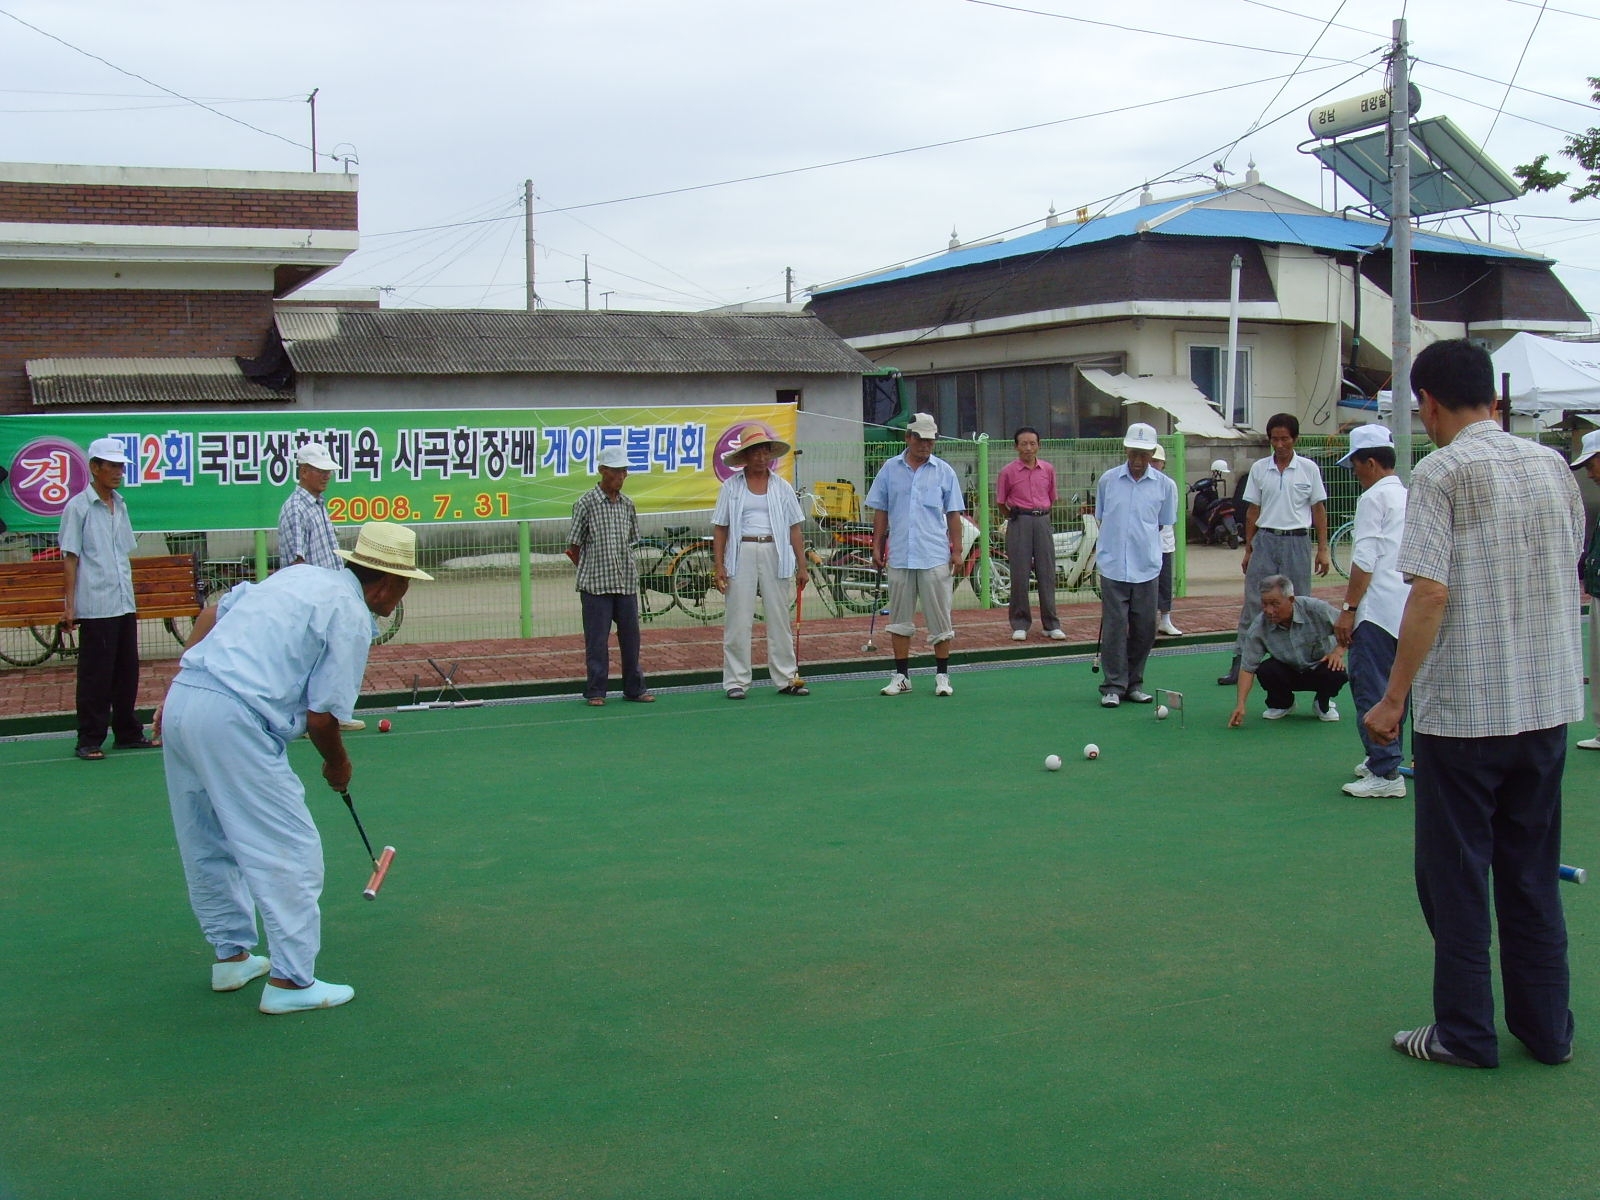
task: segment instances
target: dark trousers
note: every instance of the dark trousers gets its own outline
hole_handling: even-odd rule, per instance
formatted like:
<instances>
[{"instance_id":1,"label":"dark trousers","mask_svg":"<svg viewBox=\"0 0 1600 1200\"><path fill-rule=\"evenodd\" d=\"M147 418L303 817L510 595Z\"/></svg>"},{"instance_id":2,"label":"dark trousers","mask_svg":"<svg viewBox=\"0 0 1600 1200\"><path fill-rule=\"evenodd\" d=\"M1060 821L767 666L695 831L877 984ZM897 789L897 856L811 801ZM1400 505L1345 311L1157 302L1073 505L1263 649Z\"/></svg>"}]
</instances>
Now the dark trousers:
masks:
<instances>
[{"instance_id":1,"label":"dark trousers","mask_svg":"<svg viewBox=\"0 0 1600 1200\"><path fill-rule=\"evenodd\" d=\"M79 620L77 629L78 645L76 705L78 727L77 746L100 749L110 728L117 744L139 742L144 736L144 728L135 713L140 665L138 651L136 614L130 613L122 616Z\"/></svg>"},{"instance_id":2,"label":"dark trousers","mask_svg":"<svg viewBox=\"0 0 1600 1200\"><path fill-rule=\"evenodd\" d=\"M1050 517L1019 513L1008 519L1006 538L1006 554L1011 574L1011 586L1008 617L1012 629L1025 631L1030 627L1032 618L1029 600L1029 574L1036 576L1041 628L1047 632L1059 627L1055 593L1056 571L1052 524Z\"/></svg>"},{"instance_id":3,"label":"dark trousers","mask_svg":"<svg viewBox=\"0 0 1600 1200\"><path fill-rule=\"evenodd\" d=\"M1569 1053L1575 1024L1570 1010L1566 931L1559 888L1561 785L1566 749L1566 726L1508 736L1458 739L1414 732L1416 840L1415 875L1421 909L1435 942L1433 999L1439 1037L1448 1050L1490 1067L1498 1064L1491 968L1490 878L1491 874L1507 1026L1538 1060L1553 1064Z\"/></svg>"},{"instance_id":4,"label":"dark trousers","mask_svg":"<svg viewBox=\"0 0 1600 1200\"><path fill-rule=\"evenodd\" d=\"M615 624L622 667L622 689L625 696L634 697L644 694L646 687L640 664L640 635L637 594L600 594L580 592L584 633L587 681L584 694L587 699L606 697L609 674L609 640L611 627Z\"/></svg>"},{"instance_id":5,"label":"dark trousers","mask_svg":"<svg viewBox=\"0 0 1600 1200\"><path fill-rule=\"evenodd\" d=\"M1175 552L1164 552L1162 556L1162 566L1158 581L1158 592L1157 605L1158 613L1170 613L1172 609L1174 586L1174 565Z\"/></svg>"},{"instance_id":6,"label":"dark trousers","mask_svg":"<svg viewBox=\"0 0 1600 1200\"><path fill-rule=\"evenodd\" d=\"M1332 699L1344 687L1348 677L1345 670L1333 670L1320 662L1308 668L1298 668L1270 658L1260 663L1256 676L1266 693L1267 707L1285 709L1293 706L1295 692L1312 692L1319 704Z\"/></svg>"},{"instance_id":7,"label":"dark trousers","mask_svg":"<svg viewBox=\"0 0 1600 1200\"><path fill-rule=\"evenodd\" d=\"M1361 719L1384 696L1397 649L1397 639L1381 626L1368 620L1355 627L1348 651L1348 673L1358 732L1366 753L1366 766L1375 773L1387 777L1393 777L1402 763L1404 725L1409 707L1409 698L1401 713L1399 737L1387 745L1375 742Z\"/></svg>"},{"instance_id":8,"label":"dark trousers","mask_svg":"<svg viewBox=\"0 0 1600 1200\"><path fill-rule=\"evenodd\" d=\"M1104 681L1100 687L1101 693L1122 695L1142 687L1145 665L1155 641L1157 620L1156 606L1158 582L1155 578L1139 583L1117 581L1101 577L1102 609L1100 655Z\"/></svg>"}]
</instances>

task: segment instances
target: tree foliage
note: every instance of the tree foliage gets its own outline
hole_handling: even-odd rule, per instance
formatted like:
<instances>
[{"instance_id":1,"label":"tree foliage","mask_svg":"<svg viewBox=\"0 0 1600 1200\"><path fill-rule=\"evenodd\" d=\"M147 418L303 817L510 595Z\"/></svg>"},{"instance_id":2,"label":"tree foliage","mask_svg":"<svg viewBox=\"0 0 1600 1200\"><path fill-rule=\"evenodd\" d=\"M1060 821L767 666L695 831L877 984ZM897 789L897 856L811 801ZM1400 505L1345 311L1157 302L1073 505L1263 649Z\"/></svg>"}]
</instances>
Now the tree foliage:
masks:
<instances>
[{"instance_id":1,"label":"tree foliage","mask_svg":"<svg viewBox=\"0 0 1600 1200\"><path fill-rule=\"evenodd\" d=\"M1560 154L1573 160L1589 173L1587 181L1580 186L1575 186L1569 200L1575 202L1582 199L1600 197L1600 127L1591 127L1581 134L1569 136ZM1513 172L1528 191L1548 192L1567 184L1570 173L1553 171L1548 168L1549 155L1541 154L1530 163L1516 167ZM1588 77L1594 101L1600 104L1600 77Z\"/></svg>"}]
</instances>

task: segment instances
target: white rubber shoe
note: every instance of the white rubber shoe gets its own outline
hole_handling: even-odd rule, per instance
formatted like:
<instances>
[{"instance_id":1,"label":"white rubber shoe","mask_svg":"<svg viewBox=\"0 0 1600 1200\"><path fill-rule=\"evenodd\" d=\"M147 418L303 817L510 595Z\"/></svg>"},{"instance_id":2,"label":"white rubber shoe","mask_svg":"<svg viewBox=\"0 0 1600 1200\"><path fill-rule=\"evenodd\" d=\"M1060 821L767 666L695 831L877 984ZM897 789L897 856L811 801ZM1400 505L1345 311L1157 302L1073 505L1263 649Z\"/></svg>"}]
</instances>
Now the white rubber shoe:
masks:
<instances>
[{"instance_id":1,"label":"white rubber shoe","mask_svg":"<svg viewBox=\"0 0 1600 1200\"><path fill-rule=\"evenodd\" d=\"M1294 711L1292 704L1289 708L1280 708L1268 707L1263 710L1262 717L1266 720L1278 720L1288 715Z\"/></svg>"},{"instance_id":2,"label":"white rubber shoe","mask_svg":"<svg viewBox=\"0 0 1600 1200\"><path fill-rule=\"evenodd\" d=\"M1011 638L1013 641L1020 642L1025 641L1027 636L1027 630L1018 629L1012 631Z\"/></svg>"},{"instance_id":3,"label":"white rubber shoe","mask_svg":"<svg viewBox=\"0 0 1600 1200\"><path fill-rule=\"evenodd\" d=\"M1169 615L1163 615L1158 623L1157 629L1158 633L1170 636L1182 636L1182 631L1175 626L1171 620Z\"/></svg>"},{"instance_id":4,"label":"white rubber shoe","mask_svg":"<svg viewBox=\"0 0 1600 1200\"><path fill-rule=\"evenodd\" d=\"M1314 702L1314 708L1320 721L1327 722L1338 722L1341 718L1335 702L1330 699L1325 707Z\"/></svg>"},{"instance_id":5,"label":"white rubber shoe","mask_svg":"<svg viewBox=\"0 0 1600 1200\"><path fill-rule=\"evenodd\" d=\"M1058 641L1067 640L1067 634L1059 627L1048 631L1047 636L1050 640Z\"/></svg>"},{"instance_id":6,"label":"white rubber shoe","mask_svg":"<svg viewBox=\"0 0 1600 1200\"><path fill-rule=\"evenodd\" d=\"M953 689L948 674L940 673L936 675L935 691L934 693L936 697L944 697L953 696Z\"/></svg>"},{"instance_id":7,"label":"white rubber shoe","mask_svg":"<svg viewBox=\"0 0 1600 1200\"><path fill-rule=\"evenodd\" d=\"M270 960L264 956L252 955L243 960L214 962L212 966L211 979L212 990L216 992L229 992L241 989L250 982L270 971Z\"/></svg>"},{"instance_id":8,"label":"white rubber shoe","mask_svg":"<svg viewBox=\"0 0 1600 1200\"><path fill-rule=\"evenodd\" d=\"M1363 798L1405 798L1407 794L1406 784L1403 777L1397 775L1393 780L1370 773L1366 777L1344 785L1342 791L1347 795Z\"/></svg>"},{"instance_id":9,"label":"white rubber shoe","mask_svg":"<svg viewBox=\"0 0 1600 1200\"><path fill-rule=\"evenodd\" d=\"M354 998L354 988L347 986L315 980L309 987L299 989L275 987L270 982L264 987L259 1009L263 1013L277 1015L341 1006Z\"/></svg>"}]
</instances>

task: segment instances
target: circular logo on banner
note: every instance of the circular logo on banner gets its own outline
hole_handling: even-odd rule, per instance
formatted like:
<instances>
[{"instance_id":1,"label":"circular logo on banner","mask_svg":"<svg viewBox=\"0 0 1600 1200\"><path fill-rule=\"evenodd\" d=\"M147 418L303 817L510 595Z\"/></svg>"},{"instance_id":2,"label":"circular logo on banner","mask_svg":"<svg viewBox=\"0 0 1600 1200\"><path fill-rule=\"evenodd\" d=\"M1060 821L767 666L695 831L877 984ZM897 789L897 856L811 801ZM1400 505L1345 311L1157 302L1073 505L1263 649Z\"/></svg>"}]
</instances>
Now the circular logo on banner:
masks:
<instances>
[{"instance_id":1,"label":"circular logo on banner","mask_svg":"<svg viewBox=\"0 0 1600 1200\"><path fill-rule=\"evenodd\" d=\"M756 426L763 430L767 437L778 439L776 431L767 423L758 421L742 421L724 431L718 438L714 447L713 462L715 473L719 481L724 481L741 469L725 465L722 455L740 448L738 435L751 425Z\"/></svg>"},{"instance_id":2,"label":"circular logo on banner","mask_svg":"<svg viewBox=\"0 0 1600 1200\"><path fill-rule=\"evenodd\" d=\"M9 486L16 503L28 513L43 517L59 517L70 498L89 486L90 476L88 461L83 451L73 442L54 436L37 439L21 447L10 464Z\"/></svg>"}]
</instances>

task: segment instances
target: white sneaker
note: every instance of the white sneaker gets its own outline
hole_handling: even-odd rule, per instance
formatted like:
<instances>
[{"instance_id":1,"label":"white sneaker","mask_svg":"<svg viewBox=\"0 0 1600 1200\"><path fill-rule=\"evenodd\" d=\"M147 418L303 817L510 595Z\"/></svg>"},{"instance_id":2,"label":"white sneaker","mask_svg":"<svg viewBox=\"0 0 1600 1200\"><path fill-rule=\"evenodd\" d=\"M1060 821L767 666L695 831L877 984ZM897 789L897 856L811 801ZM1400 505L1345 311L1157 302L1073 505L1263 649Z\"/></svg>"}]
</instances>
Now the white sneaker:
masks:
<instances>
[{"instance_id":1,"label":"white sneaker","mask_svg":"<svg viewBox=\"0 0 1600 1200\"><path fill-rule=\"evenodd\" d=\"M940 673L936 674L935 697L947 697L953 695L953 688L947 674Z\"/></svg>"},{"instance_id":2,"label":"white sneaker","mask_svg":"<svg viewBox=\"0 0 1600 1200\"><path fill-rule=\"evenodd\" d=\"M1026 640L1027 635L1027 631L1022 629L1014 630L1011 635L1011 640L1019 642Z\"/></svg>"},{"instance_id":3,"label":"white sneaker","mask_svg":"<svg viewBox=\"0 0 1600 1200\"><path fill-rule=\"evenodd\" d=\"M1314 708L1320 721L1327 722L1338 722L1341 718L1334 701L1330 699L1327 703L1325 708L1321 705L1314 702Z\"/></svg>"},{"instance_id":4,"label":"white sneaker","mask_svg":"<svg viewBox=\"0 0 1600 1200\"><path fill-rule=\"evenodd\" d=\"M881 694L885 696L895 696L910 693L912 689L912 684L906 675L896 672L892 676L888 685L881 689Z\"/></svg>"},{"instance_id":5,"label":"white sneaker","mask_svg":"<svg viewBox=\"0 0 1600 1200\"><path fill-rule=\"evenodd\" d=\"M1182 632L1173 623L1168 614L1163 614L1158 624L1157 633L1173 636L1181 636Z\"/></svg>"},{"instance_id":6,"label":"white sneaker","mask_svg":"<svg viewBox=\"0 0 1600 1200\"><path fill-rule=\"evenodd\" d=\"M258 1010L264 1013L276 1015L340 1006L353 999L354 989L348 986L315 980L306 988L280 988L268 983L264 988Z\"/></svg>"},{"instance_id":7,"label":"white sneaker","mask_svg":"<svg viewBox=\"0 0 1600 1200\"><path fill-rule=\"evenodd\" d=\"M1262 714L1263 719L1268 720L1278 720L1288 715L1293 712L1293 705L1285 708L1279 708L1269 707L1265 708Z\"/></svg>"},{"instance_id":8,"label":"white sneaker","mask_svg":"<svg viewBox=\"0 0 1600 1200\"><path fill-rule=\"evenodd\" d=\"M341 731L348 732L360 731L366 729L366 724L364 720L356 719L345 721L340 721L339 724Z\"/></svg>"},{"instance_id":9,"label":"white sneaker","mask_svg":"<svg viewBox=\"0 0 1600 1200\"><path fill-rule=\"evenodd\" d=\"M1406 798L1407 792L1404 778L1397 775L1393 780L1369 772L1367 776L1343 786L1343 793L1354 797L1371 798Z\"/></svg>"},{"instance_id":10,"label":"white sneaker","mask_svg":"<svg viewBox=\"0 0 1600 1200\"><path fill-rule=\"evenodd\" d=\"M1355 766L1353 773L1356 779L1364 779L1370 777L1373 773L1367 764L1365 759Z\"/></svg>"},{"instance_id":11,"label":"white sneaker","mask_svg":"<svg viewBox=\"0 0 1600 1200\"><path fill-rule=\"evenodd\" d=\"M1067 634L1060 627L1047 631L1047 636L1050 640L1061 641L1067 639Z\"/></svg>"},{"instance_id":12,"label":"white sneaker","mask_svg":"<svg viewBox=\"0 0 1600 1200\"><path fill-rule=\"evenodd\" d=\"M216 992L227 992L240 989L253 980L267 973L270 969L270 960L264 956L252 955L243 960L214 962L212 966L212 990Z\"/></svg>"},{"instance_id":13,"label":"white sneaker","mask_svg":"<svg viewBox=\"0 0 1600 1200\"><path fill-rule=\"evenodd\" d=\"M1576 744L1578 748L1588 750L1600 750L1600 736L1593 737L1581 740Z\"/></svg>"},{"instance_id":14,"label":"white sneaker","mask_svg":"<svg viewBox=\"0 0 1600 1200\"><path fill-rule=\"evenodd\" d=\"M1100 703L1102 707L1109 708L1114 708L1120 706L1121 698L1117 693L1104 693L1101 697Z\"/></svg>"}]
</instances>

